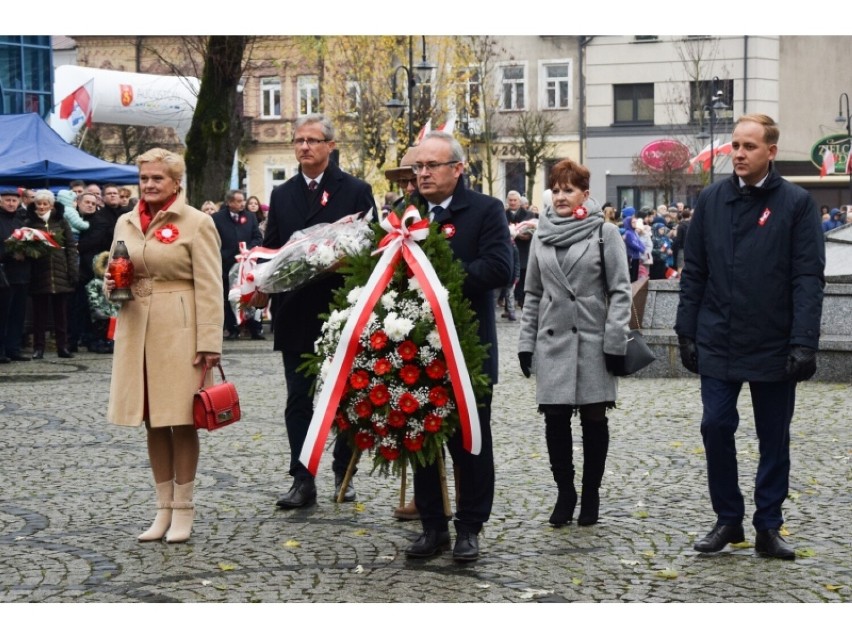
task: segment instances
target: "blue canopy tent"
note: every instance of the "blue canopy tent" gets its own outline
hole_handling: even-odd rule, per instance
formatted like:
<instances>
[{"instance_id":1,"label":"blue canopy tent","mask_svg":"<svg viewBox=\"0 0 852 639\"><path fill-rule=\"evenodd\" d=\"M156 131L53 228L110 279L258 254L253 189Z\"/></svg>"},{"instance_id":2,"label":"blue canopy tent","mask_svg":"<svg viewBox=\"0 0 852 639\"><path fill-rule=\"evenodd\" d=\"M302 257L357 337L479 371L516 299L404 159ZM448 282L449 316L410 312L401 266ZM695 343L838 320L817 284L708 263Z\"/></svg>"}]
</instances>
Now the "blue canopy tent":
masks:
<instances>
[{"instance_id":1,"label":"blue canopy tent","mask_svg":"<svg viewBox=\"0 0 852 639\"><path fill-rule=\"evenodd\" d=\"M138 184L138 167L103 161L65 142L37 113L18 115L0 115L0 184L33 188L66 187L71 180L80 179L88 182L126 184Z\"/></svg>"}]
</instances>

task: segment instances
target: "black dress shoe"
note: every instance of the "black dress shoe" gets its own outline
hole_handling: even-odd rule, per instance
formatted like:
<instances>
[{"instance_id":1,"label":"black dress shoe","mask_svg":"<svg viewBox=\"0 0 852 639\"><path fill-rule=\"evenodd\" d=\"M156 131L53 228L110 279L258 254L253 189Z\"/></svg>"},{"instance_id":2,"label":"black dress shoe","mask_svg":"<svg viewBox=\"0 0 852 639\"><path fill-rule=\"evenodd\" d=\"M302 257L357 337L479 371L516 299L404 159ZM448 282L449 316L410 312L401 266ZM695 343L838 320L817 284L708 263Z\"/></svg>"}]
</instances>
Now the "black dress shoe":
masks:
<instances>
[{"instance_id":1,"label":"black dress shoe","mask_svg":"<svg viewBox=\"0 0 852 639\"><path fill-rule=\"evenodd\" d=\"M75 356L67 349L59 349L57 352L59 358L72 358Z\"/></svg>"},{"instance_id":2,"label":"black dress shoe","mask_svg":"<svg viewBox=\"0 0 852 639\"><path fill-rule=\"evenodd\" d=\"M306 479L295 479L293 484L288 492L277 501L277 507L281 509L293 509L308 506L316 503L316 491L314 477Z\"/></svg>"},{"instance_id":3,"label":"black dress shoe","mask_svg":"<svg viewBox=\"0 0 852 639\"><path fill-rule=\"evenodd\" d=\"M32 358L33 360L38 359L42 359L44 358L44 354L43 350L34 350Z\"/></svg>"},{"instance_id":4,"label":"black dress shoe","mask_svg":"<svg viewBox=\"0 0 852 639\"><path fill-rule=\"evenodd\" d=\"M354 502L356 499L356 493L354 487L354 477L351 477L346 489L343 500L345 502ZM340 491L340 488L343 482L344 475L340 474L341 475L335 474L335 489L332 501L337 501L337 497Z\"/></svg>"},{"instance_id":5,"label":"black dress shoe","mask_svg":"<svg viewBox=\"0 0 852 639\"><path fill-rule=\"evenodd\" d=\"M450 542L450 537L448 531L427 530L422 533L414 543L405 550L407 556L413 558L426 558L434 555L443 549L449 548Z\"/></svg>"},{"instance_id":6,"label":"black dress shoe","mask_svg":"<svg viewBox=\"0 0 852 639\"><path fill-rule=\"evenodd\" d=\"M788 560L795 560L795 551L780 534L777 529L768 529L757 532L755 540L755 550L760 556Z\"/></svg>"},{"instance_id":7,"label":"black dress shoe","mask_svg":"<svg viewBox=\"0 0 852 639\"><path fill-rule=\"evenodd\" d=\"M239 338L239 333L237 332L228 332L224 337L225 340L231 341L238 340Z\"/></svg>"},{"instance_id":8,"label":"black dress shoe","mask_svg":"<svg viewBox=\"0 0 852 639\"><path fill-rule=\"evenodd\" d=\"M21 353L17 353L9 355L9 358L13 361L23 362L24 361L31 361L31 358L20 354Z\"/></svg>"},{"instance_id":9,"label":"black dress shoe","mask_svg":"<svg viewBox=\"0 0 852 639\"><path fill-rule=\"evenodd\" d=\"M262 341L266 339L264 335L260 334L252 334L251 336L251 340L258 341Z\"/></svg>"},{"instance_id":10,"label":"black dress shoe","mask_svg":"<svg viewBox=\"0 0 852 639\"><path fill-rule=\"evenodd\" d=\"M699 552L706 553L713 553L721 551L728 543L739 543L745 540L743 528L741 524L733 525L717 524L704 538L694 544L694 549Z\"/></svg>"},{"instance_id":11,"label":"black dress shoe","mask_svg":"<svg viewBox=\"0 0 852 639\"><path fill-rule=\"evenodd\" d=\"M479 557L479 546L477 533L469 532L458 532L456 541L453 550L453 560L459 562L469 562L476 561Z\"/></svg>"}]
</instances>

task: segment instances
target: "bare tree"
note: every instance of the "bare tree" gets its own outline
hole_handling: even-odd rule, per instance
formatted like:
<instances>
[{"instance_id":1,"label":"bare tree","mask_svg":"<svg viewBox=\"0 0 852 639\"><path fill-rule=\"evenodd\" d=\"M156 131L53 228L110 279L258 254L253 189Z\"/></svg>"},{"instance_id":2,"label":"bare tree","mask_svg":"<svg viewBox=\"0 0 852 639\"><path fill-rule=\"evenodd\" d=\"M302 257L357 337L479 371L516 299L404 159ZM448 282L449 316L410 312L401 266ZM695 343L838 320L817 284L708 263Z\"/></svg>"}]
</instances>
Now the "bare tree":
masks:
<instances>
[{"instance_id":1,"label":"bare tree","mask_svg":"<svg viewBox=\"0 0 852 639\"><path fill-rule=\"evenodd\" d=\"M554 151L554 146L549 139L555 128L555 123L549 114L539 111L524 111L519 114L510 134L517 139L517 143L525 160L525 174L527 182L526 193L531 195L534 191L535 180L538 170Z\"/></svg>"},{"instance_id":2,"label":"bare tree","mask_svg":"<svg viewBox=\"0 0 852 639\"><path fill-rule=\"evenodd\" d=\"M210 36L205 51L201 83L192 122L186 138L187 200L198 205L206 199L217 201L228 187L235 153L243 137L244 125L237 88L244 69L244 56L252 38L247 36Z\"/></svg>"}]
</instances>

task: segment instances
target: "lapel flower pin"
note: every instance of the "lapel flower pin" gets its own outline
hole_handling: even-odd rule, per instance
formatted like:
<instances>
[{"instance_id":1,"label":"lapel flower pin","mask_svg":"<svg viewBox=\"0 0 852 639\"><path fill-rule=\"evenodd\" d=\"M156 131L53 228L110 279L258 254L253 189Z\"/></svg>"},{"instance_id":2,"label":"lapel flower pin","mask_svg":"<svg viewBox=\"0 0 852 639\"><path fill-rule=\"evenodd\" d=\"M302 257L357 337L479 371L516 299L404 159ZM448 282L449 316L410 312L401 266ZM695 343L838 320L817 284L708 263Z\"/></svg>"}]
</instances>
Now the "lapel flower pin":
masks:
<instances>
[{"instance_id":1,"label":"lapel flower pin","mask_svg":"<svg viewBox=\"0 0 852 639\"><path fill-rule=\"evenodd\" d=\"M179 235L178 228L172 224L166 224L155 232L156 238L161 242L167 244L171 243L178 239Z\"/></svg>"},{"instance_id":2,"label":"lapel flower pin","mask_svg":"<svg viewBox=\"0 0 852 639\"><path fill-rule=\"evenodd\" d=\"M324 190L322 194L321 200L321 204L322 206L326 206L328 202L329 198L329 192Z\"/></svg>"},{"instance_id":3,"label":"lapel flower pin","mask_svg":"<svg viewBox=\"0 0 852 639\"><path fill-rule=\"evenodd\" d=\"M453 237L456 232L456 227L452 224L446 224L441 227L441 231L444 235L448 239Z\"/></svg>"},{"instance_id":4,"label":"lapel flower pin","mask_svg":"<svg viewBox=\"0 0 852 639\"><path fill-rule=\"evenodd\" d=\"M578 220L582 220L588 217L588 211L584 206L580 206L575 208L573 212L573 217Z\"/></svg>"}]
</instances>

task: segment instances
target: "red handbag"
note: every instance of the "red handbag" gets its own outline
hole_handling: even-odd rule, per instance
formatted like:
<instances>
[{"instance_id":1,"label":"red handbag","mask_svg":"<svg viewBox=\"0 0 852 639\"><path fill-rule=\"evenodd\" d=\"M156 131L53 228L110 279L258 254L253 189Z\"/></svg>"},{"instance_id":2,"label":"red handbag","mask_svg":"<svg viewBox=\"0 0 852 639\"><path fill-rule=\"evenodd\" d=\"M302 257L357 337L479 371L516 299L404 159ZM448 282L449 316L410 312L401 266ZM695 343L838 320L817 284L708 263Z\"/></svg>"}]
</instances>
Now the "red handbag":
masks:
<instances>
[{"instance_id":1,"label":"red handbag","mask_svg":"<svg viewBox=\"0 0 852 639\"><path fill-rule=\"evenodd\" d=\"M203 370L198 391L194 394L193 405L193 416L196 429L215 430L240 420L241 414L239 399L235 385L226 379L220 363L218 368L222 378L222 382L206 388L202 387L208 370L206 364Z\"/></svg>"}]
</instances>

